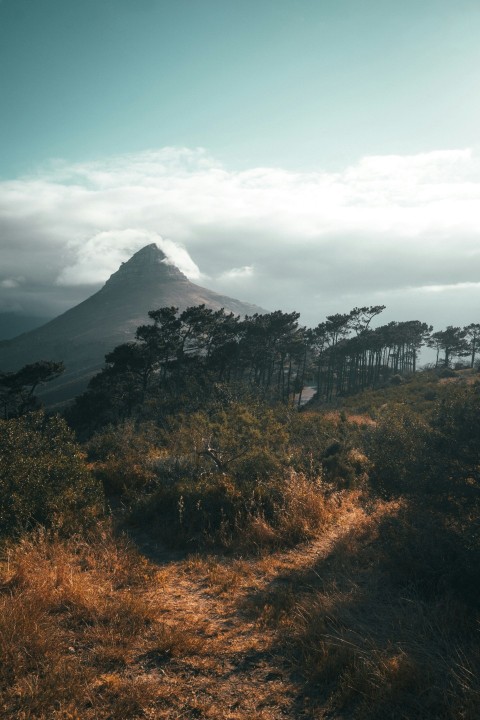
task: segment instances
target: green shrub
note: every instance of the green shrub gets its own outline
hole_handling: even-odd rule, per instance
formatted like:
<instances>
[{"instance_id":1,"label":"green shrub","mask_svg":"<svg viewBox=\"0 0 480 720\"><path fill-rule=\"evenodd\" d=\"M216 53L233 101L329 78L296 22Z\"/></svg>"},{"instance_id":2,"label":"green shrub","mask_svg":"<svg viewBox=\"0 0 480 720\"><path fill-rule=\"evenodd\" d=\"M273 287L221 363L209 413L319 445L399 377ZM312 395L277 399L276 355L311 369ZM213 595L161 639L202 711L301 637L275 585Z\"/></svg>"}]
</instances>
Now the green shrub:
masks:
<instances>
[{"instance_id":1,"label":"green shrub","mask_svg":"<svg viewBox=\"0 0 480 720\"><path fill-rule=\"evenodd\" d=\"M476 382L473 386L461 387L450 387L437 408L432 420L432 424L437 434L436 453L442 457L443 465L450 475L458 479L469 479L470 483L475 483L479 488L480 472L480 459L478 449L478 444L480 436L480 383Z\"/></svg>"},{"instance_id":2,"label":"green shrub","mask_svg":"<svg viewBox=\"0 0 480 720\"><path fill-rule=\"evenodd\" d=\"M135 525L148 526L150 532L171 546L216 546L249 549L271 546L291 545L312 537L330 522L337 511L338 495L326 493L320 484L292 471L248 481L217 472L202 472L195 477L187 477L161 485L152 495L141 497L131 511L130 520Z\"/></svg>"},{"instance_id":3,"label":"green shrub","mask_svg":"<svg viewBox=\"0 0 480 720\"><path fill-rule=\"evenodd\" d=\"M452 369L448 367L445 367L437 372L439 378L443 379L447 379L457 377L457 376L456 372Z\"/></svg>"},{"instance_id":4,"label":"green shrub","mask_svg":"<svg viewBox=\"0 0 480 720\"><path fill-rule=\"evenodd\" d=\"M380 524L379 534L382 550L380 556L383 568L388 571L391 579L396 586L413 588L422 597L437 598L446 592L455 593L466 603L478 606L478 590L480 578L479 563L480 557L479 548L474 546L460 519L454 524L446 514L430 507L425 503L418 502L404 505L395 516L388 517Z\"/></svg>"},{"instance_id":5,"label":"green shrub","mask_svg":"<svg viewBox=\"0 0 480 720\"><path fill-rule=\"evenodd\" d=\"M156 437L158 433L155 427L148 423L138 426L132 421L127 421L116 426L110 425L92 437L87 446L89 459L93 461L95 475L102 482L106 495L120 495L127 499L146 489L155 481L154 462L159 457L159 451L156 445Z\"/></svg>"},{"instance_id":6,"label":"green shrub","mask_svg":"<svg viewBox=\"0 0 480 720\"><path fill-rule=\"evenodd\" d=\"M235 473L237 468L242 473L242 462L252 455L265 456L261 463L268 465L267 455L273 463L286 461L289 441L289 429L286 419L273 409L258 403L247 404L238 402L233 402L225 407L218 407L187 414L180 414L171 419L168 431L164 433L164 444L171 458L181 459L193 455L199 460L206 461L206 467L211 469L215 467L223 472Z\"/></svg>"},{"instance_id":7,"label":"green shrub","mask_svg":"<svg viewBox=\"0 0 480 720\"><path fill-rule=\"evenodd\" d=\"M367 438L368 456L373 464L373 479L378 489L386 495L399 495L423 490L430 475L431 458L429 452L432 440L432 432L425 420L406 406L395 405L385 409L380 416L376 427L369 431Z\"/></svg>"},{"instance_id":8,"label":"green shrub","mask_svg":"<svg viewBox=\"0 0 480 720\"><path fill-rule=\"evenodd\" d=\"M102 495L100 487L87 468L84 457L64 420L58 416L46 417L40 411L19 418L0 421L0 536L18 535L38 524L66 532L76 531L93 520L99 511L102 503Z\"/></svg>"},{"instance_id":9,"label":"green shrub","mask_svg":"<svg viewBox=\"0 0 480 720\"><path fill-rule=\"evenodd\" d=\"M394 374L390 379L390 383L395 386L402 385L404 382L404 378L399 374Z\"/></svg>"}]
</instances>

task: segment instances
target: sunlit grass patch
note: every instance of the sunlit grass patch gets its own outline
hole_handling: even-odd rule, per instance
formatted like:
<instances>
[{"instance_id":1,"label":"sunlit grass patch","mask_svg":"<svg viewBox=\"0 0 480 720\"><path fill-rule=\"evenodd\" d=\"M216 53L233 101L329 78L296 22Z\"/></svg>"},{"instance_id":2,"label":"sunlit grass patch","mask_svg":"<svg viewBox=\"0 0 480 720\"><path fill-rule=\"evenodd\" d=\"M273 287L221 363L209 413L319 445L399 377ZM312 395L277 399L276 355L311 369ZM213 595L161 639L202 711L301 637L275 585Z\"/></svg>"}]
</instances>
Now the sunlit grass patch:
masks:
<instances>
[{"instance_id":1,"label":"sunlit grass patch","mask_svg":"<svg viewBox=\"0 0 480 720\"><path fill-rule=\"evenodd\" d=\"M388 553L397 551L385 538L384 527L405 523L406 503L398 501L379 504L372 514L333 543L329 551L306 566L289 570L251 598L249 607L255 611L259 622L277 629L279 643L287 657L302 671L310 693L317 697L317 704L330 712L349 713L355 717L376 720L388 717L406 720L455 720L459 717L473 720L477 717L480 683L475 667L479 667L478 614L472 607L439 585L434 595L425 595L421 579L415 572L409 577L403 570L397 578L387 561ZM407 523L403 529L402 542L418 530Z\"/></svg>"},{"instance_id":2,"label":"sunlit grass patch","mask_svg":"<svg viewBox=\"0 0 480 720\"><path fill-rule=\"evenodd\" d=\"M147 709L153 706L160 691L158 681L153 677L143 677L139 669L147 656L168 659L199 652L201 643L193 626L177 624L173 619L167 624L158 620L161 607L156 584L155 569L122 539L115 539L107 531L88 541L74 538L68 541L55 540L40 532L5 551L0 568L0 670L1 708L6 718L86 718L90 719L144 717Z\"/></svg>"}]
</instances>

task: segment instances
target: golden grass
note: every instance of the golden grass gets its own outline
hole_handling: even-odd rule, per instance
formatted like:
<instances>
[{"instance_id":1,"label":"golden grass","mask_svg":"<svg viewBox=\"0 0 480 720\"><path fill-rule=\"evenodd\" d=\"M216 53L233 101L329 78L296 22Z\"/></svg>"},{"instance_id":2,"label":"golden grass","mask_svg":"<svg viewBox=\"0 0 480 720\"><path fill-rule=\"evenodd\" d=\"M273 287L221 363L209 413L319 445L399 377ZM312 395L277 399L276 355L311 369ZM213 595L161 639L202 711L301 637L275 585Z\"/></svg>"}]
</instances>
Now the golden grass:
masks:
<instances>
[{"instance_id":1,"label":"golden grass","mask_svg":"<svg viewBox=\"0 0 480 720\"><path fill-rule=\"evenodd\" d=\"M249 600L249 606L263 626L276 628L279 644L290 661L303 672L309 693L323 712L373 720L388 718L407 720L477 720L480 700L480 647L478 635L478 610L466 607L462 599L447 592L425 597L415 585L395 576L395 569L388 561L389 548L383 545L382 523L392 524L397 516L403 523L404 502L378 503L374 512L335 540L329 551L309 564L290 567Z\"/></svg>"},{"instance_id":2,"label":"golden grass","mask_svg":"<svg viewBox=\"0 0 480 720\"><path fill-rule=\"evenodd\" d=\"M157 677L141 675L142 658L178 656L195 652L200 648L195 628L163 623L158 620L159 600L148 592L155 581L155 569L124 542L105 534L88 543L81 540L62 542L49 539L42 533L6 551L1 567L0 624L0 716L8 718L82 718L89 719L146 717L163 692Z\"/></svg>"},{"instance_id":3,"label":"golden grass","mask_svg":"<svg viewBox=\"0 0 480 720\"><path fill-rule=\"evenodd\" d=\"M357 412L349 412L347 413L343 413L346 422L358 426L368 426L373 427L377 425L370 415ZM336 425L340 424L342 413L340 410L329 410L322 413L322 418Z\"/></svg>"},{"instance_id":4,"label":"golden grass","mask_svg":"<svg viewBox=\"0 0 480 720\"><path fill-rule=\"evenodd\" d=\"M220 596L236 596L247 585L255 579L255 571L252 563L242 559L229 559L211 555L204 556L197 554L188 557L183 566L186 573L205 585L210 590Z\"/></svg>"},{"instance_id":5,"label":"golden grass","mask_svg":"<svg viewBox=\"0 0 480 720\"><path fill-rule=\"evenodd\" d=\"M186 558L159 558L155 567L126 542L106 531L86 540L57 541L41 533L5 550L0 567L0 717L13 720L126 720L140 718L210 718L214 720L276 720L281 717L349 717L361 720L478 720L480 693L479 675L478 606L469 606L447 589L425 594L417 576L398 564L391 539L396 532L413 562L423 538L408 537L419 525L407 522L411 510L406 500L378 501L357 490L322 495L316 506L311 499L312 482L292 473L292 497L285 501L285 537L290 537L292 523L302 517L305 524L295 531L304 543L283 549L267 536L271 529L258 520L257 542L267 542L265 552L246 556L196 553Z\"/></svg>"}]
</instances>

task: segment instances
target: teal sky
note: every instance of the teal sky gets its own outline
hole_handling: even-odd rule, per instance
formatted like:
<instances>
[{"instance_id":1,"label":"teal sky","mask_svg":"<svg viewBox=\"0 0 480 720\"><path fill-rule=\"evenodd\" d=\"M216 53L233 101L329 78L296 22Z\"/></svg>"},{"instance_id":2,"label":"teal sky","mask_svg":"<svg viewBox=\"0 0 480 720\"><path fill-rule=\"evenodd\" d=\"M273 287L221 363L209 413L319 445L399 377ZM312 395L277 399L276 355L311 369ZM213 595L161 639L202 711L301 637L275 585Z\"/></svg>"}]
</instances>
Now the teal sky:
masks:
<instances>
[{"instance_id":1,"label":"teal sky","mask_svg":"<svg viewBox=\"0 0 480 720\"><path fill-rule=\"evenodd\" d=\"M480 1L471 0L0 0L0 312L53 316L84 299L101 286L118 265L145 244L157 242L192 279L212 289L269 309L299 310L306 324L315 324L332 312L347 312L356 305L386 304L383 321L418 319L442 327L480 321Z\"/></svg>"},{"instance_id":2,"label":"teal sky","mask_svg":"<svg viewBox=\"0 0 480 720\"><path fill-rule=\"evenodd\" d=\"M414 153L442 149L477 146L480 123L480 2L473 0L174 0L0 0L0 178L20 176L54 158L79 161L167 146L204 147L232 169L266 165L295 169L338 169L366 155Z\"/></svg>"}]
</instances>

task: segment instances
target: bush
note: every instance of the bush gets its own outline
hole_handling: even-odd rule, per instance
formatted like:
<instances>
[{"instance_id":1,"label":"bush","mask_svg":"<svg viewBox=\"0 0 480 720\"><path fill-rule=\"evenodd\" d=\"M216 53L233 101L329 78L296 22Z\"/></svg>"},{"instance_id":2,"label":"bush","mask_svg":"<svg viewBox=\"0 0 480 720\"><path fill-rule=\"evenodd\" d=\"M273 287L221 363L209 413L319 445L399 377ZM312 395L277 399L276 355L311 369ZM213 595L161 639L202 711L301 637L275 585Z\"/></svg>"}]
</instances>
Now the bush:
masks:
<instances>
[{"instance_id":1,"label":"bush","mask_svg":"<svg viewBox=\"0 0 480 720\"><path fill-rule=\"evenodd\" d=\"M156 444L156 437L158 433L153 425L147 424L137 427L133 421L127 421L117 426L109 426L97 434L88 442L87 447L89 459L93 461L95 474L103 484L105 492L109 495L119 495L128 498L144 491L155 481L154 462L160 454Z\"/></svg>"},{"instance_id":2,"label":"bush","mask_svg":"<svg viewBox=\"0 0 480 720\"><path fill-rule=\"evenodd\" d=\"M445 367L437 372L439 378L444 379L453 378L457 376L456 372L450 368L449 367Z\"/></svg>"},{"instance_id":3,"label":"bush","mask_svg":"<svg viewBox=\"0 0 480 720\"><path fill-rule=\"evenodd\" d=\"M97 516L102 504L102 493L99 485L88 470L81 452L64 420L57 416L47 418L40 411L15 419L0 421L0 444L2 451L0 458L0 536L15 536L38 524L66 532L73 532L88 524Z\"/></svg>"},{"instance_id":4,"label":"bush","mask_svg":"<svg viewBox=\"0 0 480 720\"><path fill-rule=\"evenodd\" d=\"M454 593L465 603L478 607L478 589L480 578L479 564L480 555L463 528L454 525L446 515L421 503L405 504L396 515L385 519L378 529L382 548L380 555L383 568L388 571L391 579L396 586L413 588L419 596L434 599L446 593Z\"/></svg>"},{"instance_id":5,"label":"bush","mask_svg":"<svg viewBox=\"0 0 480 720\"><path fill-rule=\"evenodd\" d=\"M394 374L390 379L391 386L392 385L396 385L394 386L402 385L404 382L404 378L399 374Z\"/></svg>"},{"instance_id":6,"label":"bush","mask_svg":"<svg viewBox=\"0 0 480 720\"><path fill-rule=\"evenodd\" d=\"M390 496L414 492L424 487L429 476L430 462L429 449L431 445L431 430L428 425L421 417L405 406L398 405L387 408L381 415L375 428L369 431L367 438L368 456L373 463L373 470L372 477L377 487L382 493Z\"/></svg>"},{"instance_id":7,"label":"bush","mask_svg":"<svg viewBox=\"0 0 480 720\"><path fill-rule=\"evenodd\" d=\"M475 479L478 487L480 465L478 450L478 440L480 436L480 383L476 382L473 386L461 388L455 387L449 388L447 393L439 404L432 420L432 424L437 432L436 452L442 456L442 463L451 475L457 478L470 478L473 482Z\"/></svg>"},{"instance_id":8,"label":"bush","mask_svg":"<svg viewBox=\"0 0 480 720\"><path fill-rule=\"evenodd\" d=\"M181 460L188 457L195 457L197 462L211 469L215 467L223 472L250 477L249 472L253 465L247 458L259 455L259 475L265 474L279 463L286 461L289 438L289 429L286 420L273 409L258 403L247 404L233 401L228 407L209 408L189 414L180 414L170 420L170 426L164 436L164 444L171 458Z\"/></svg>"},{"instance_id":9,"label":"bush","mask_svg":"<svg viewBox=\"0 0 480 720\"><path fill-rule=\"evenodd\" d=\"M188 477L167 483L150 496L141 497L131 512L130 521L141 526L148 524L150 532L168 544L175 546L212 546L247 549L295 544L314 536L332 520L337 512L341 495L326 492L320 484L292 471L248 481L217 472L202 473L194 477Z\"/></svg>"}]
</instances>

